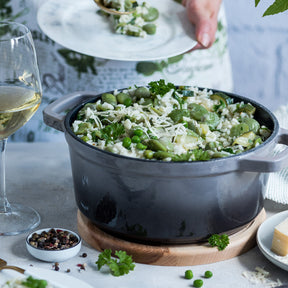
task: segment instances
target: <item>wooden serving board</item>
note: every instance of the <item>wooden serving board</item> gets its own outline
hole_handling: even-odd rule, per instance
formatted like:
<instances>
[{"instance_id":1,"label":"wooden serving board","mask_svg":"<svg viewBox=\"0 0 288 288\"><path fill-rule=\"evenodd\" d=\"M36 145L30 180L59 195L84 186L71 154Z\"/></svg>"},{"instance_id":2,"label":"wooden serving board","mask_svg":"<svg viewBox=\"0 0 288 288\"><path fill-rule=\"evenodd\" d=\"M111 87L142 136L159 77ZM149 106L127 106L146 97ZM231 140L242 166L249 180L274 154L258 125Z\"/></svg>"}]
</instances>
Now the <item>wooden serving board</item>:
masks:
<instances>
[{"instance_id":1,"label":"wooden serving board","mask_svg":"<svg viewBox=\"0 0 288 288\"><path fill-rule=\"evenodd\" d=\"M82 239L98 251L103 251L104 249L119 250L126 251L129 256L130 254L135 262L145 264L167 266L187 266L213 263L233 258L246 252L256 245L256 234L259 226L262 224L266 217L265 209L263 209L256 218L239 231L229 236L230 242L228 246L222 251L218 251L217 247L211 247L208 243L192 244L162 245L154 246L130 242L110 235L97 228L91 221L78 210L77 218L78 224L78 231Z\"/></svg>"}]
</instances>

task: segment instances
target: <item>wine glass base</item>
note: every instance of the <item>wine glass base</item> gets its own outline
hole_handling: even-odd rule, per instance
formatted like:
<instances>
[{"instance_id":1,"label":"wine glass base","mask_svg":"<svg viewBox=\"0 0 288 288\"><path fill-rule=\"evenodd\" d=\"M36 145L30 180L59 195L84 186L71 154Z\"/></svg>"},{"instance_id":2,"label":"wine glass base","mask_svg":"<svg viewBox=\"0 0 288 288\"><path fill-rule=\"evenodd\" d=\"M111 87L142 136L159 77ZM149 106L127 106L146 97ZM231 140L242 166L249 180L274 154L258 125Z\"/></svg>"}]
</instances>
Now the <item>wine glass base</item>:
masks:
<instances>
[{"instance_id":1,"label":"wine glass base","mask_svg":"<svg viewBox=\"0 0 288 288\"><path fill-rule=\"evenodd\" d=\"M7 213L0 213L0 236L11 235L15 235L23 233L30 231L35 228L40 224L40 216L37 211L30 207L17 204L10 204L11 212Z\"/></svg>"}]
</instances>

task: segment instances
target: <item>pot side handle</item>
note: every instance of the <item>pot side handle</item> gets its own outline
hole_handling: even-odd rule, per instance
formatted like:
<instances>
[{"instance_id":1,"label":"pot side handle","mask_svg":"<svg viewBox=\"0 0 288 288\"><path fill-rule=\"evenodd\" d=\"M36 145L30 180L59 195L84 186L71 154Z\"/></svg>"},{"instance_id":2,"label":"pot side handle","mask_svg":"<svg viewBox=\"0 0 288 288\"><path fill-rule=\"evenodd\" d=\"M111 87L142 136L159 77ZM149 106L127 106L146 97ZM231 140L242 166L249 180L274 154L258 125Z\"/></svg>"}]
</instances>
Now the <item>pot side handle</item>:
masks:
<instances>
[{"instance_id":1,"label":"pot side handle","mask_svg":"<svg viewBox=\"0 0 288 288\"><path fill-rule=\"evenodd\" d=\"M266 172L276 172L286 167L288 167L288 148L286 147L284 150L277 154L273 155L268 155L264 157L260 157L258 156L252 157L254 156L239 161L239 167L238 167L240 171ZM280 130L278 136L276 140L277 144L284 144L284 145L288 146L288 130L286 129L280 128Z\"/></svg>"},{"instance_id":2,"label":"pot side handle","mask_svg":"<svg viewBox=\"0 0 288 288\"><path fill-rule=\"evenodd\" d=\"M77 105L89 99L98 95L96 92L89 92L86 91L82 92L77 92L69 94L66 95L56 100L44 108L43 113L43 120L45 124L55 129L63 132L65 131L64 124L64 120L66 115L68 111Z\"/></svg>"}]
</instances>

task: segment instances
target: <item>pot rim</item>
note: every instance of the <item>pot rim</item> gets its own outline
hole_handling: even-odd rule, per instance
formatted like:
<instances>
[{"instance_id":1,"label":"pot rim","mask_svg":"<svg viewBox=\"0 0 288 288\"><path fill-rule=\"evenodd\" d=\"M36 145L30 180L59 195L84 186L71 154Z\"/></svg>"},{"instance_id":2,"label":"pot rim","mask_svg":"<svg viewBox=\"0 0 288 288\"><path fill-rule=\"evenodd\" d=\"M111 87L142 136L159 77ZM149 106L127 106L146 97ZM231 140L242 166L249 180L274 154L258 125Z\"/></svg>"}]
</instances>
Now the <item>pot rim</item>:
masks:
<instances>
[{"instance_id":1,"label":"pot rim","mask_svg":"<svg viewBox=\"0 0 288 288\"><path fill-rule=\"evenodd\" d=\"M256 151L261 150L263 147L268 145L275 140L279 132L280 128L279 123L275 115L268 108L256 101L252 99L233 93L222 91L222 90L206 88L195 86L186 86L187 87L196 87L201 90L207 89L205 90L216 92L220 92L226 94L234 99L242 101L245 103L249 103L256 107L256 111L261 110L268 114L273 123L273 127L271 135L262 143L256 147L246 151L234 155L221 158L213 158L209 160L203 161L173 161L153 160L130 157L106 151L102 149L93 146L80 139L71 129L71 120L85 104L92 102L101 97L102 93L114 93L115 90L107 92L103 92L98 94L93 97L78 104L67 113L65 117L64 122L65 132L78 142L84 145L85 147L116 158L123 159L130 161L136 161L146 163L150 163L153 165L161 163L161 165L181 165L185 164L194 165L206 163L220 163L224 161L235 160L246 157L248 155L252 154ZM117 91L122 91L130 88L123 88L121 89L117 89ZM175 86L179 87L180 85Z\"/></svg>"}]
</instances>

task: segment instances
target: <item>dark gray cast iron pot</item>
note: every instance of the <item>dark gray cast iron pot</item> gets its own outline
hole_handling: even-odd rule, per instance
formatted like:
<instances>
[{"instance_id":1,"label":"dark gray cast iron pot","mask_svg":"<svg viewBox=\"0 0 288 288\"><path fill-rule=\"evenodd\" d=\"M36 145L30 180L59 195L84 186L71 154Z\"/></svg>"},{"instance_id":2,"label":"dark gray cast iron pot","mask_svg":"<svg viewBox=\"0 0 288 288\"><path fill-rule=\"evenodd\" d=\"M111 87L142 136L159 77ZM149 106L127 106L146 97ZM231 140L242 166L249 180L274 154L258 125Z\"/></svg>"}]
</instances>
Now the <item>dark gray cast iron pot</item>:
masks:
<instances>
[{"instance_id":1,"label":"dark gray cast iron pot","mask_svg":"<svg viewBox=\"0 0 288 288\"><path fill-rule=\"evenodd\" d=\"M255 117L259 122L270 128L273 132L269 139L259 146L247 152L227 158L214 159L209 161L189 162L170 162L136 159L113 154L96 148L84 142L75 136L71 129L71 125L80 109L88 102L94 102L101 96L93 92L80 92L71 94L59 99L48 106L43 113L45 124L64 132L69 147L77 208L98 227L109 233L135 242L156 243L191 243L206 239L209 235L219 233L228 233L232 230L237 229L253 220L263 208L264 191L268 176L267 172L277 171L284 167L288 166L288 155L287 148L276 156L272 153L277 143L288 145L288 131L280 128L277 120L271 112L260 104L244 97L224 92L237 101L249 102L255 106L257 110ZM66 116L62 114L68 109L71 110Z\"/></svg>"}]
</instances>

